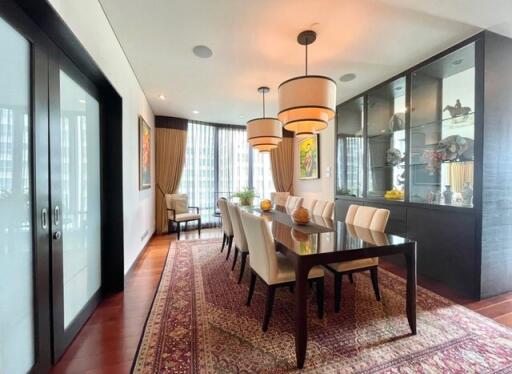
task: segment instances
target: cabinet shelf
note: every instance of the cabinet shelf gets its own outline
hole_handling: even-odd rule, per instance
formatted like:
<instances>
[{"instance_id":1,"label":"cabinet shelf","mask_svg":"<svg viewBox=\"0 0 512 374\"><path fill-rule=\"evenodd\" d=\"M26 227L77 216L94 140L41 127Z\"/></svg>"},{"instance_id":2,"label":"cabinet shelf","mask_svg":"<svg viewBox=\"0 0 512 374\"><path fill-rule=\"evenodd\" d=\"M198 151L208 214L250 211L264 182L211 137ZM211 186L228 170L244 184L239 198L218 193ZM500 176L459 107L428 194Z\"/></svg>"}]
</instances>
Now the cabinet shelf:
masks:
<instances>
[{"instance_id":1,"label":"cabinet shelf","mask_svg":"<svg viewBox=\"0 0 512 374\"><path fill-rule=\"evenodd\" d=\"M448 126L452 125L454 129L455 128L461 128L470 127L474 126L474 112L470 112L465 116L459 116L451 118L445 118L440 120L422 123L415 124L411 122L410 128L412 129L429 127L434 126L440 127L444 126Z\"/></svg>"}]
</instances>

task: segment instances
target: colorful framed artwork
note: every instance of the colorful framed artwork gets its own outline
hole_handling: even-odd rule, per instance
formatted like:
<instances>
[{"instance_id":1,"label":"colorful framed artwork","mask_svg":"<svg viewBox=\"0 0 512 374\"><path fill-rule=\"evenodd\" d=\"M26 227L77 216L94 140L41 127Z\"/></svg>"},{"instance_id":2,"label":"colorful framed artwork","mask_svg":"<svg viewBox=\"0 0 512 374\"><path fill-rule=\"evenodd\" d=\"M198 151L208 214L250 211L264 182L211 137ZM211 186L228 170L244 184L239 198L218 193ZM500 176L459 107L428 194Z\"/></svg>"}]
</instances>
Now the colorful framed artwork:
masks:
<instances>
[{"instance_id":1,"label":"colorful framed artwork","mask_svg":"<svg viewBox=\"0 0 512 374\"><path fill-rule=\"evenodd\" d=\"M147 189L151 187L151 141L152 143L151 134L151 128L140 115L139 117L139 190Z\"/></svg>"},{"instance_id":2,"label":"colorful framed artwork","mask_svg":"<svg viewBox=\"0 0 512 374\"><path fill-rule=\"evenodd\" d=\"M315 135L302 139L298 142L299 152L299 179L307 180L308 179L319 179L319 135L315 133Z\"/></svg>"}]
</instances>

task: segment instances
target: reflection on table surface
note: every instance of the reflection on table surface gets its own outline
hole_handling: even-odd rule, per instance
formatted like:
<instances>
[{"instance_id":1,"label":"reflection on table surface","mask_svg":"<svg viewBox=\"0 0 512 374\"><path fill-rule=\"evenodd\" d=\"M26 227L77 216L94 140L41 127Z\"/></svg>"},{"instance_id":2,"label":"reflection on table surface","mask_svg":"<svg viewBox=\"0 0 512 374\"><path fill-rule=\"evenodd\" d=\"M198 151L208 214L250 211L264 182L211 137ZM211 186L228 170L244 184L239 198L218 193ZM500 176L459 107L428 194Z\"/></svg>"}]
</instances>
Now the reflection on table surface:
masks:
<instances>
[{"instance_id":1,"label":"reflection on table surface","mask_svg":"<svg viewBox=\"0 0 512 374\"><path fill-rule=\"evenodd\" d=\"M295 225L292 221L290 215L285 211L281 209L275 209L269 212L262 212L261 210L253 208L244 208L244 210L256 215L263 217L267 221L275 240L281 244L301 255L308 255L338 251L352 250L383 246L391 246L400 245L412 242L406 238L381 232L371 230L326 218L312 215L310 223L306 225Z\"/></svg>"}]
</instances>

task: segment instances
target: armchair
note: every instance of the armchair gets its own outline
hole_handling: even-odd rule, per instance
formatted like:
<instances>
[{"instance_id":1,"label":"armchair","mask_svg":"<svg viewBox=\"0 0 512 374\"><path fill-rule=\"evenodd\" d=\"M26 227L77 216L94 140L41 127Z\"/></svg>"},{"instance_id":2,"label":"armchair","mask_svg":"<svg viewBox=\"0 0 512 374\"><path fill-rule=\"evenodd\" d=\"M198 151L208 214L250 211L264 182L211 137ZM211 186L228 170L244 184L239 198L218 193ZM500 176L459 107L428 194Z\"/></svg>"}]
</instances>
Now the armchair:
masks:
<instances>
[{"instance_id":1,"label":"armchair","mask_svg":"<svg viewBox=\"0 0 512 374\"><path fill-rule=\"evenodd\" d=\"M176 225L177 239L180 240L181 224L184 221L186 231L189 221L198 221L198 234L201 235L201 219L199 207L188 206L188 198L186 194L166 194L165 197L167 209L168 221L168 230L170 234L173 230L174 223Z\"/></svg>"}]
</instances>

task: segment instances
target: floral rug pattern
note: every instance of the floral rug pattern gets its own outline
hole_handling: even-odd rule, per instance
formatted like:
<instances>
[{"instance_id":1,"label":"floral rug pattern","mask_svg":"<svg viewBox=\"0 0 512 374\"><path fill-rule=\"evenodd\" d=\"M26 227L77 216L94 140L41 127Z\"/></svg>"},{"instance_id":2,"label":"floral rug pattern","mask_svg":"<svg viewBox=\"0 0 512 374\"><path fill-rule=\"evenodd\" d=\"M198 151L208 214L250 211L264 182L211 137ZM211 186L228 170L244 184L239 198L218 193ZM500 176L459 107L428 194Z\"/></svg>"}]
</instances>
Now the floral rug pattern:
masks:
<instances>
[{"instance_id":1,"label":"floral rug pattern","mask_svg":"<svg viewBox=\"0 0 512 374\"><path fill-rule=\"evenodd\" d=\"M265 297L265 286L258 281L251 307L245 306L249 280L248 266L242 284L236 284L239 263L232 273L230 269L231 261L225 262L225 253L219 254L221 240L211 239L172 242L162 276L134 364L134 373L280 373L296 371L294 336L294 295L286 288L278 289L269 328L265 334L261 330ZM411 336L405 313L405 280L381 269L379 279L382 297L381 303L375 300L369 276L363 273L356 274L353 286L345 278L342 290L342 311L334 314L333 277L326 272L325 302L325 317L321 320L317 318L314 291L310 289L308 343L304 373L512 373L512 330L420 287L417 296L417 336Z\"/></svg>"}]
</instances>

